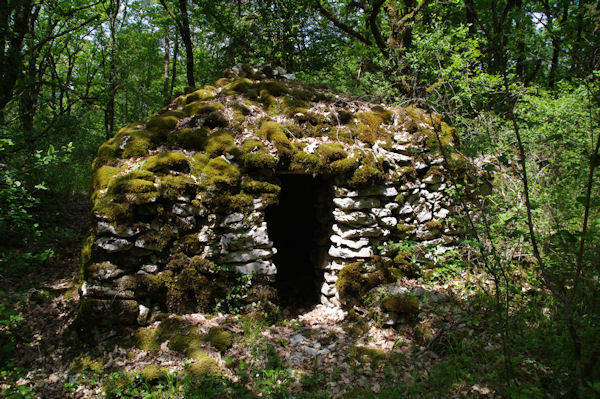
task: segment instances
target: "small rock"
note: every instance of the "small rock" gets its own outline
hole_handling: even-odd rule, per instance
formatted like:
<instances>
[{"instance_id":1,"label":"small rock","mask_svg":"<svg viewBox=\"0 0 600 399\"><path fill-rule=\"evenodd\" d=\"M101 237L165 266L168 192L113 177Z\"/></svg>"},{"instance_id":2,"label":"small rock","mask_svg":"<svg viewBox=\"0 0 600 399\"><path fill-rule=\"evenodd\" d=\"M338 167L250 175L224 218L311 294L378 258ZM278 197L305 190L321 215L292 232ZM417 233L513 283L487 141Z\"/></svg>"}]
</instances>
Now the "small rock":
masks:
<instances>
[{"instance_id":1,"label":"small rock","mask_svg":"<svg viewBox=\"0 0 600 399\"><path fill-rule=\"evenodd\" d=\"M331 239L331 241L339 245L341 245L354 249L359 249L369 244L369 240L366 238L362 238L357 241L353 241L348 239L344 239L339 236L335 235L332 235L330 239Z\"/></svg>"},{"instance_id":2,"label":"small rock","mask_svg":"<svg viewBox=\"0 0 600 399\"><path fill-rule=\"evenodd\" d=\"M338 209L335 209L333 213L336 222L345 224L356 227L373 225L376 221L375 217L369 213L361 212L345 212Z\"/></svg>"},{"instance_id":3,"label":"small rock","mask_svg":"<svg viewBox=\"0 0 600 399\"><path fill-rule=\"evenodd\" d=\"M305 337L301 334L296 334L290 338L290 344L292 345L296 345L304 341L305 339Z\"/></svg>"},{"instance_id":4,"label":"small rock","mask_svg":"<svg viewBox=\"0 0 600 399\"><path fill-rule=\"evenodd\" d=\"M245 264L246 265L240 265L235 267L238 272L245 274L253 273L267 275L273 275L277 273L277 270L275 266L271 261L257 261Z\"/></svg>"},{"instance_id":5,"label":"small rock","mask_svg":"<svg viewBox=\"0 0 600 399\"><path fill-rule=\"evenodd\" d=\"M379 199L375 198L365 197L359 197L355 198L334 198L333 201L336 206L344 210L351 210L368 209L378 207L380 203Z\"/></svg>"},{"instance_id":6,"label":"small rock","mask_svg":"<svg viewBox=\"0 0 600 399\"><path fill-rule=\"evenodd\" d=\"M141 304L139 304L139 313L137 318L138 324L143 325L147 323L150 310L149 308Z\"/></svg>"},{"instance_id":7,"label":"small rock","mask_svg":"<svg viewBox=\"0 0 600 399\"><path fill-rule=\"evenodd\" d=\"M353 251L350 249L331 246L328 253L332 257L345 259L360 258L367 258L373 256L373 250L369 247L362 248L357 251Z\"/></svg>"},{"instance_id":8,"label":"small rock","mask_svg":"<svg viewBox=\"0 0 600 399\"><path fill-rule=\"evenodd\" d=\"M99 247L109 252L120 252L128 250L132 248L133 244L126 239L111 237L101 237L95 242Z\"/></svg>"}]
</instances>

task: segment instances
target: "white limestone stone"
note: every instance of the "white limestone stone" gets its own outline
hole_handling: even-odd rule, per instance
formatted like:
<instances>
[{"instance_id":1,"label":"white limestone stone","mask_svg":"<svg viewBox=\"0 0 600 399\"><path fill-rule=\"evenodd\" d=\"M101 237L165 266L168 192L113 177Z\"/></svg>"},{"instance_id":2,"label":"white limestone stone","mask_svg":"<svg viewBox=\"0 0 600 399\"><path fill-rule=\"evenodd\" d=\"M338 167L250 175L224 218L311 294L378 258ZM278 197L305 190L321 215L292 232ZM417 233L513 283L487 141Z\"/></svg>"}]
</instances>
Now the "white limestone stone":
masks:
<instances>
[{"instance_id":1,"label":"white limestone stone","mask_svg":"<svg viewBox=\"0 0 600 399\"><path fill-rule=\"evenodd\" d=\"M327 297L332 296L334 295L336 290L334 284L329 284L325 282L325 283L322 284L320 292L324 295L329 296Z\"/></svg>"},{"instance_id":2,"label":"white limestone stone","mask_svg":"<svg viewBox=\"0 0 600 399\"><path fill-rule=\"evenodd\" d=\"M354 198L334 198L333 201L336 206L344 210L355 210L371 208L378 207L380 203L379 199L375 198L367 197L358 197Z\"/></svg>"},{"instance_id":3,"label":"white limestone stone","mask_svg":"<svg viewBox=\"0 0 600 399\"><path fill-rule=\"evenodd\" d=\"M85 294L94 297L99 297L127 299L134 299L134 292L131 290L123 290L105 286L99 285L86 285Z\"/></svg>"},{"instance_id":4,"label":"white limestone stone","mask_svg":"<svg viewBox=\"0 0 600 399\"><path fill-rule=\"evenodd\" d=\"M261 259L265 259L272 256L276 253L276 248L268 249L256 249L245 251L240 251L232 252L224 254L219 258L220 262L225 263L247 263L255 261Z\"/></svg>"},{"instance_id":5,"label":"white limestone stone","mask_svg":"<svg viewBox=\"0 0 600 399\"><path fill-rule=\"evenodd\" d=\"M395 196L399 193L396 188L392 186L376 186L361 190L361 195L366 196L382 196L391 197Z\"/></svg>"},{"instance_id":6,"label":"white limestone stone","mask_svg":"<svg viewBox=\"0 0 600 399\"><path fill-rule=\"evenodd\" d=\"M413 208L410 203L405 203L401 210L400 208L399 214L404 215L412 213L414 211Z\"/></svg>"},{"instance_id":7,"label":"white limestone stone","mask_svg":"<svg viewBox=\"0 0 600 399\"><path fill-rule=\"evenodd\" d=\"M182 216L188 216L192 215L194 211L194 207L190 204L183 202L179 202L181 203L177 203L173 204L172 211L175 215Z\"/></svg>"},{"instance_id":8,"label":"white limestone stone","mask_svg":"<svg viewBox=\"0 0 600 399\"><path fill-rule=\"evenodd\" d=\"M324 278L327 283L331 284L335 284L338 278L337 274L325 272L324 274Z\"/></svg>"},{"instance_id":9,"label":"white limestone stone","mask_svg":"<svg viewBox=\"0 0 600 399\"><path fill-rule=\"evenodd\" d=\"M430 207L426 204L423 204L417 211L417 219L419 223L423 223L428 221L432 219L433 215Z\"/></svg>"},{"instance_id":10,"label":"white limestone stone","mask_svg":"<svg viewBox=\"0 0 600 399\"><path fill-rule=\"evenodd\" d=\"M354 229L343 225L334 224L332 227L332 231L337 235L344 239L354 238L359 237L387 237L389 234L389 230L383 229L379 227L370 227L358 229Z\"/></svg>"},{"instance_id":11,"label":"white limestone stone","mask_svg":"<svg viewBox=\"0 0 600 399\"><path fill-rule=\"evenodd\" d=\"M243 220L245 216L241 213L233 213L228 215L224 218L220 224L220 226L224 227L233 223L239 222Z\"/></svg>"},{"instance_id":12,"label":"white limestone stone","mask_svg":"<svg viewBox=\"0 0 600 399\"><path fill-rule=\"evenodd\" d=\"M96 264L95 264L88 268L88 272L89 272L92 279L102 280L106 280L113 279L122 275L123 275L124 271L119 268L115 265L110 262L106 261Z\"/></svg>"},{"instance_id":13,"label":"white limestone stone","mask_svg":"<svg viewBox=\"0 0 600 399\"><path fill-rule=\"evenodd\" d=\"M128 250L132 248L132 243L126 239L113 237L100 237L96 242L97 246L109 252L119 252Z\"/></svg>"},{"instance_id":14,"label":"white limestone stone","mask_svg":"<svg viewBox=\"0 0 600 399\"><path fill-rule=\"evenodd\" d=\"M392 211L390 209L386 208L374 208L370 210L371 214L379 218L386 217L388 217L392 215Z\"/></svg>"},{"instance_id":15,"label":"white limestone stone","mask_svg":"<svg viewBox=\"0 0 600 399\"><path fill-rule=\"evenodd\" d=\"M445 208L442 208L438 210L434 214L436 218L441 219L446 218L450 213L450 211L449 210Z\"/></svg>"},{"instance_id":16,"label":"white limestone stone","mask_svg":"<svg viewBox=\"0 0 600 399\"><path fill-rule=\"evenodd\" d=\"M405 144L395 144L392 146L392 150L396 152L402 153L406 153L410 151L410 146Z\"/></svg>"},{"instance_id":17,"label":"white limestone stone","mask_svg":"<svg viewBox=\"0 0 600 399\"><path fill-rule=\"evenodd\" d=\"M345 259L360 258L367 258L373 256L373 250L369 247L365 247L360 249L356 251L351 250L351 249L332 246L327 253L332 257Z\"/></svg>"},{"instance_id":18,"label":"white limestone stone","mask_svg":"<svg viewBox=\"0 0 600 399\"><path fill-rule=\"evenodd\" d=\"M273 275L277 273L277 269L273 263L269 261L261 260L262 261L257 261L245 264L246 265L239 265L235 267L238 272L245 274L253 273L265 275Z\"/></svg>"},{"instance_id":19,"label":"white limestone stone","mask_svg":"<svg viewBox=\"0 0 600 399\"><path fill-rule=\"evenodd\" d=\"M397 218L393 217L385 217L380 219L380 224L386 227L391 228L395 227L397 224L398 223Z\"/></svg>"},{"instance_id":20,"label":"white limestone stone","mask_svg":"<svg viewBox=\"0 0 600 399\"><path fill-rule=\"evenodd\" d=\"M386 204L385 204L384 208L391 211L394 211L400 207L400 206L401 205L396 202L390 202Z\"/></svg>"},{"instance_id":21,"label":"white limestone stone","mask_svg":"<svg viewBox=\"0 0 600 399\"><path fill-rule=\"evenodd\" d=\"M139 304L139 311L137 319L138 324L143 325L147 323L150 310L149 308L141 304Z\"/></svg>"},{"instance_id":22,"label":"white limestone stone","mask_svg":"<svg viewBox=\"0 0 600 399\"><path fill-rule=\"evenodd\" d=\"M427 168L428 166L425 162L418 160L420 161L415 162L414 167L417 170L421 170Z\"/></svg>"},{"instance_id":23,"label":"white limestone stone","mask_svg":"<svg viewBox=\"0 0 600 399\"><path fill-rule=\"evenodd\" d=\"M354 249L359 249L368 245L370 241L366 238L360 238L359 240L355 241L341 238L340 236L336 235L332 235L330 238L332 242L336 243L336 244L348 247Z\"/></svg>"},{"instance_id":24,"label":"white limestone stone","mask_svg":"<svg viewBox=\"0 0 600 399\"><path fill-rule=\"evenodd\" d=\"M249 230L233 233L227 233L222 235L221 238L222 251L225 252L234 251L256 247L265 246L272 246L272 243L269 239L267 232L267 224L264 222L257 226L254 226Z\"/></svg>"},{"instance_id":25,"label":"white limestone stone","mask_svg":"<svg viewBox=\"0 0 600 399\"><path fill-rule=\"evenodd\" d=\"M423 178L422 182L431 185L440 183L444 181L444 177L442 175L436 174L431 174Z\"/></svg>"},{"instance_id":26,"label":"white limestone stone","mask_svg":"<svg viewBox=\"0 0 600 399\"><path fill-rule=\"evenodd\" d=\"M410 143L412 139L412 135L406 131L401 132L394 135L394 141L400 144L405 144Z\"/></svg>"},{"instance_id":27,"label":"white limestone stone","mask_svg":"<svg viewBox=\"0 0 600 399\"><path fill-rule=\"evenodd\" d=\"M154 273L158 270L158 266L154 264L146 264L141 267L141 270L145 271L147 273Z\"/></svg>"},{"instance_id":28,"label":"white limestone stone","mask_svg":"<svg viewBox=\"0 0 600 399\"><path fill-rule=\"evenodd\" d=\"M395 163L400 164L404 164L408 163L412 161L412 157L400 153L390 152L386 152L385 157L387 158L385 159L393 160Z\"/></svg>"},{"instance_id":29,"label":"white limestone stone","mask_svg":"<svg viewBox=\"0 0 600 399\"><path fill-rule=\"evenodd\" d=\"M204 243L206 243L210 241L213 235L212 231L207 225L203 226L202 227L198 234L198 238L199 242Z\"/></svg>"},{"instance_id":30,"label":"white limestone stone","mask_svg":"<svg viewBox=\"0 0 600 399\"><path fill-rule=\"evenodd\" d=\"M336 222L346 224L353 226L368 226L373 225L376 221L374 216L368 213L362 212L345 212L339 209L335 209L333 212L333 215Z\"/></svg>"}]
</instances>

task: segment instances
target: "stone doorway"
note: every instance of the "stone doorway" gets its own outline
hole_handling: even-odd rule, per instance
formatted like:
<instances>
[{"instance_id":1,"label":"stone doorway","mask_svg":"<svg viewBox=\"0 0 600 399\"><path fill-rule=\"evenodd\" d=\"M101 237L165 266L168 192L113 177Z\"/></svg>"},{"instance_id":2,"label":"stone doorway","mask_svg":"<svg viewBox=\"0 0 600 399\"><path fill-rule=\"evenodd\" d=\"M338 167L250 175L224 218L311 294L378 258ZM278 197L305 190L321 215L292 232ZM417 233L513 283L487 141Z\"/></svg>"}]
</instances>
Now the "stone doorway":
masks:
<instances>
[{"instance_id":1,"label":"stone doorway","mask_svg":"<svg viewBox=\"0 0 600 399\"><path fill-rule=\"evenodd\" d=\"M320 289L324 281L323 267L328 261L327 253L330 243L329 238L333 221L332 210L332 186L329 180L308 175L288 174L281 174L277 176L281 181L281 191L278 198L278 204L266 208L265 215L269 237L273 242L277 252L272 259L277 269L276 282L280 304L284 308L293 312L312 307L320 302Z\"/></svg>"}]
</instances>

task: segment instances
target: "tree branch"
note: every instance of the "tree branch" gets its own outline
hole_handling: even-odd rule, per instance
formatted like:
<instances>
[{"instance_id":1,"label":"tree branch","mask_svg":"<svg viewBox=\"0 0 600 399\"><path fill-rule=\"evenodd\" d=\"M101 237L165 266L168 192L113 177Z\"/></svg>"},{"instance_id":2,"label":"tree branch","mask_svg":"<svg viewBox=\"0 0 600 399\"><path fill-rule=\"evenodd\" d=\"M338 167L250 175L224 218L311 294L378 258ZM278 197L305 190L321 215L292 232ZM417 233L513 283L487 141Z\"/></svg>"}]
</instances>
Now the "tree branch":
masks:
<instances>
[{"instance_id":1,"label":"tree branch","mask_svg":"<svg viewBox=\"0 0 600 399\"><path fill-rule=\"evenodd\" d=\"M377 24L377 16L381 8L386 0L377 0L372 9L367 22L368 24L376 44L380 51L386 58L390 55L386 44L382 37Z\"/></svg>"},{"instance_id":2,"label":"tree branch","mask_svg":"<svg viewBox=\"0 0 600 399\"><path fill-rule=\"evenodd\" d=\"M342 22L332 13L328 10L321 4L320 0L316 0L316 5L321 15L331 21L336 27L363 43L368 45L372 44L369 38L357 32L347 25Z\"/></svg>"}]
</instances>

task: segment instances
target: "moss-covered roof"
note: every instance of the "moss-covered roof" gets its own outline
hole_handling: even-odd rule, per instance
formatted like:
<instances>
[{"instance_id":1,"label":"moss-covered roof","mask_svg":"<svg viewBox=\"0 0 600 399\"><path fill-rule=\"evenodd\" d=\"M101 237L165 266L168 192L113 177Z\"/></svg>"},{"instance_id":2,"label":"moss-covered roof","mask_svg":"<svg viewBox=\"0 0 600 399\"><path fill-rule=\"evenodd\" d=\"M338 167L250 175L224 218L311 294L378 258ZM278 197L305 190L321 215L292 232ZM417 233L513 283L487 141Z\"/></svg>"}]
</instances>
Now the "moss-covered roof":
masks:
<instances>
[{"instance_id":1,"label":"moss-covered roof","mask_svg":"<svg viewBox=\"0 0 600 399\"><path fill-rule=\"evenodd\" d=\"M311 85L289 80L240 78L235 76L218 80L214 86L208 85L179 96L170 104L161 109L147 121L127 125L100 147L93 165L92 198L96 209L106 220L128 218L128 204L154 203L159 195L174 198L188 194L188 185L201 186L203 190L216 193L225 191L230 193L228 206L245 207L258 195L273 196L278 192L272 173L283 172L344 176L349 186L360 186L400 179L411 172L410 166L392 165L394 158L385 157L400 143L405 143L408 151L435 149L439 135L444 146L452 146L456 137L454 131L441 121L441 115L429 114L418 108L402 108L370 103L356 97L334 93L319 85Z\"/></svg>"}]
</instances>

